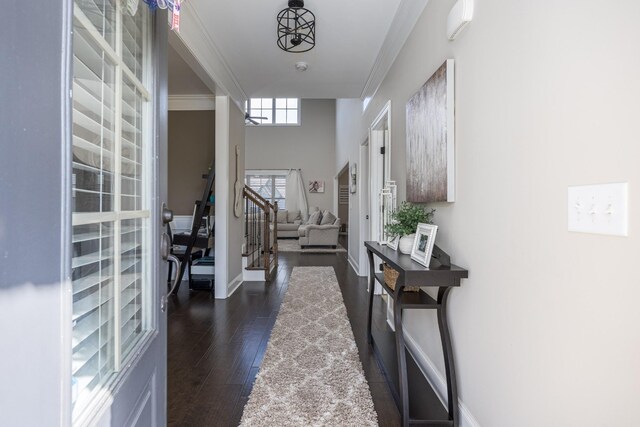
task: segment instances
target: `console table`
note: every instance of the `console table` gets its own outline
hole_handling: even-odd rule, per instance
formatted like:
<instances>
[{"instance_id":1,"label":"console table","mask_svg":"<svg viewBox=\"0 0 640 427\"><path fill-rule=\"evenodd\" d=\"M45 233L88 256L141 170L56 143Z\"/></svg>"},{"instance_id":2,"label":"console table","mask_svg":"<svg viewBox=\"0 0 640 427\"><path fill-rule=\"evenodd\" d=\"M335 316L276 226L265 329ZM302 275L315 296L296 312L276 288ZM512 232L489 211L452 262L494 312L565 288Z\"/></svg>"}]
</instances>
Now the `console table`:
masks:
<instances>
[{"instance_id":1,"label":"console table","mask_svg":"<svg viewBox=\"0 0 640 427\"><path fill-rule=\"evenodd\" d=\"M441 262L433 258L429 269L412 260L410 256L402 254L376 242L365 242L370 266L369 297L367 336L369 344L374 345L371 327L374 287L376 281L382 285L394 302L395 345L396 343L399 395L398 405L401 413L402 426L406 427L413 424L420 425L458 427L459 419L458 397L455 368L450 335L447 319L446 303L451 289L460 285L461 278L468 278L468 271L448 262L448 256L438 248L434 252ZM445 364L448 402L448 419L410 419L407 366L402 317L404 309L436 309ZM383 274L375 272L374 254L399 273L395 288L393 291L385 282ZM418 292L404 292L405 286L438 287L437 300L428 295L423 289Z\"/></svg>"}]
</instances>

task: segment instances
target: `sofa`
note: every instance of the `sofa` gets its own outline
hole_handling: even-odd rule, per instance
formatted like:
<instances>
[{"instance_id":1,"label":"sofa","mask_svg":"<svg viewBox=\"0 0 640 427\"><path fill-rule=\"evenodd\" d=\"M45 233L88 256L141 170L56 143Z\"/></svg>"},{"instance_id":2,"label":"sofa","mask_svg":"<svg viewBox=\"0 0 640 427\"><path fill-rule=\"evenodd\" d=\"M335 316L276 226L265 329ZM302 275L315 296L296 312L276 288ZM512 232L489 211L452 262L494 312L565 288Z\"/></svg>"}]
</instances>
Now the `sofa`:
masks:
<instances>
[{"instance_id":1,"label":"sofa","mask_svg":"<svg viewBox=\"0 0 640 427\"><path fill-rule=\"evenodd\" d=\"M300 248L305 248L311 246L329 246L336 248L338 244L339 233L341 226L341 220L327 210L321 212L317 210L311 213L307 223L300 226L298 230Z\"/></svg>"},{"instance_id":2,"label":"sofa","mask_svg":"<svg viewBox=\"0 0 640 427\"><path fill-rule=\"evenodd\" d=\"M279 210L277 213L277 222L278 238L299 238L298 230L302 223L303 222L301 216L300 211L292 212L285 210Z\"/></svg>"}]
</instances>

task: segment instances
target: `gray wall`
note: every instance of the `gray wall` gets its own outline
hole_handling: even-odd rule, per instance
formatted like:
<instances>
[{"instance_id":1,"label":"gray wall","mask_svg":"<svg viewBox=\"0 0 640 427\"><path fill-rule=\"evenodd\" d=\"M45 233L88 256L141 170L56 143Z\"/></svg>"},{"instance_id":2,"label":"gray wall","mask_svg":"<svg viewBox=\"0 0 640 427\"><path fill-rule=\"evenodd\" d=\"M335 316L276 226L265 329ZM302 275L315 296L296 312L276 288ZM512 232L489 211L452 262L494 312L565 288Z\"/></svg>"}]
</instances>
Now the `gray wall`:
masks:
<instances>
[{"instance_id":1,"label":"gray wall","mask_svg":"<svg viewBox=\"0 0 640 427\"><path fill-rule=\"evenodd\" d=\"M366 137L366 128L388 100L392 101L392 177L399 183L400 201L405 198L405 103L447 58L456 59L456 203L437 203L438 244L450 253L454 262L470 269L470 277L451 295L450 316L461 398L481 426L504 427L636 425L640 417L638 361L640 344L640 288L635 267L640 249L637 220L640 214L640 170L636 164L640 158L640 59L633 41L640 40L640 3L628 0L613 4L599 1L518 1L484 0L476 3L475 20L456 42L446 40L446 20L454 0L431 1L363 117L357 101L339 101L338 112L336 173ZM630 182L629 238L572 233L567 231L567 186L572 185L625 181ZM444 376L435 316L421 312L407 313L408 332Z\"/></svg>"},{"instance_id":2,"label":"gray wall","mask_svg":"<svg viewBox=\"0 0 640 427\"><path fill-rule=\"evenodd\" d=\"M195 201L201 199L206 180L202 179L202 174L208 173L208 168L213 165L215 154L215 111L170 111L168 135L169 140L168 177L168 206L173 210L175 215L192 215Z\"/></svg>"},{"instance_id":3,"label":"gray wall","mask_svg":"<svg viewBox=\"0 0 640 427\"><path fill-rule=\"evenodd\" d=\"M237 219L234 215L234 191L236 172L236 145L240 150L240 155L238 161L238 176L242 183L244 172L245 135L244 112L226 96L216 96L216 202L215 206L216 226L215 245L216 267L215 297L219 299L227 298L239 282L234 281L242 272L242 244L244 239L243 216Z\"/></svg>"},{"instance_id":4,"label":"gray wall","mask_svg":"<svg viewBox=\"0 0 640 427\"><path fill-rule=\"evenodd\" d=\"M244 113L232 103L231 105L229 119L229 139L230 143L229 158L229 194L231 195L228 206L229 212L229 241L228 245L229 257L228 261L229 281L235 278L242 273L242 246L244 239L244 217L236 218L234 215L234 199L236 171L236 155L235 146L239 147L240 151L239 157L237 163L237 175L240 182L243 183L245 158L245 134Z\"/></svg>"},{"instance_id":5,"label":"gray wall","mask_svg":"<svg viewBox=\"0 0 640 427\"><path fill-rule=\"evenodd\" d=\"M3 14L8 17L0 28L0 77L0 128L2 132L0 138L0 343L0 426L56 426L69 423L70 388L63 383L63 378L71 378L70 366L64 368L65 357L70 351L70 296L64 291L70 289L70 219L69 206L71 174L65 169L70 163L70 91L71 1L50 1L46 2L2 2Z\"/></svg>"},{"instance_id":6,"label":"gray wall","mask_svg":"<svg viewBox=\"0 0 640 427\"><path fill-rule=\"evenodd\" d=\"M313 99L303 99L301 103L301 126L246 126L246 169L282 169L300 168L306 186L309 180L325 180L325 193L307 194L309 206L318 206L323 209L333 210L334 198L333 191L335 155L336 121L335 100Z\"/></svg>"},{"instance_id":7,"label":"gray wall","mask_svg":"<svg viewBox=\"0 0 640 427\"><path fill-rule=\"evenodd\" d=\"M360 229L361 223L364 219L360 206L362 170L362 165L359 158L361 145L367 138L367 130L362 113L362 102L358 99L341 99L336 101L336 162L334 170L339 171L343 168L345 163L349 162L350 167L355 163L357 167L357 192L350 194L349 207L349 217L348 254L352 264L359 269L359 253L363 246L360 236Z\"/></svg>"}]
</instances>

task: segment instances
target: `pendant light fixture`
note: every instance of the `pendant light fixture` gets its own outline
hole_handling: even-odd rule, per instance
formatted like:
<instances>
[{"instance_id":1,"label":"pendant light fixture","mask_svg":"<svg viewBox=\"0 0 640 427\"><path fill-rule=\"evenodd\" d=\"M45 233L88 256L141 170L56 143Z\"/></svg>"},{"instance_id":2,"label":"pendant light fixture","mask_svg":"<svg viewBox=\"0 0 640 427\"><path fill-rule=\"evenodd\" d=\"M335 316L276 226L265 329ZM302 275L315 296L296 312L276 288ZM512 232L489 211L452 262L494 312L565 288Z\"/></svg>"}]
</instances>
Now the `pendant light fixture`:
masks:
<instances>
[{"instance_id":1,"label":"pendant light fixture","mask_svg":"<svg viewBox=\"0 0 640 427\"><path fill-rule=\"evenodd\" d=\"M304 0L288 0L288 7L280 12L277 17L278 27L278 38L277 43L280 48L287 52L297 53L306 52L312 49L315 45L315 15L309 10L304 7Z\"/></svg>"}]
</instances>

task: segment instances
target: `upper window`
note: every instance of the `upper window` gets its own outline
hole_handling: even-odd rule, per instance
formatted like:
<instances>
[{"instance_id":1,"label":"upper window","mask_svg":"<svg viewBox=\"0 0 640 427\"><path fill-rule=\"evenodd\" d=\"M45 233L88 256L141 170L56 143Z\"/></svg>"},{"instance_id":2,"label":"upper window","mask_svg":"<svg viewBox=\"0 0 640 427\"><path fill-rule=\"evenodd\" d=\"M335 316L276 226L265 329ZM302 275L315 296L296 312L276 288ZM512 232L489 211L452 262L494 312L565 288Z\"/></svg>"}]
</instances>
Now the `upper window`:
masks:
<instances>
[{"instance_id":1,"label":"upper window","mask_svg":"<svg viewBox=\"0 0 640 427\"><path fill-rule=\"evenodd\" d=\"M252 120L262 125L300 125L300 103L298 98L251 98L247 104L247 111Z\"/></svg>"}]
</instances>

